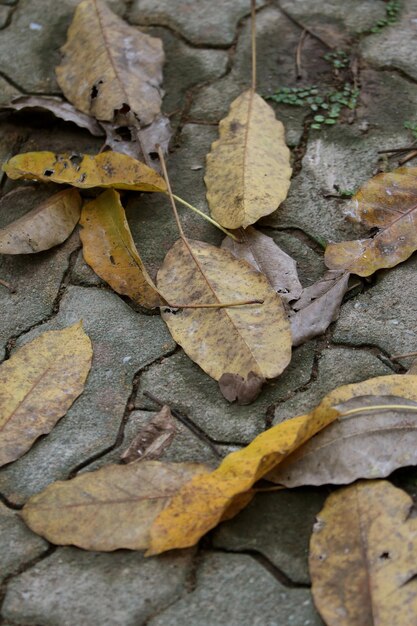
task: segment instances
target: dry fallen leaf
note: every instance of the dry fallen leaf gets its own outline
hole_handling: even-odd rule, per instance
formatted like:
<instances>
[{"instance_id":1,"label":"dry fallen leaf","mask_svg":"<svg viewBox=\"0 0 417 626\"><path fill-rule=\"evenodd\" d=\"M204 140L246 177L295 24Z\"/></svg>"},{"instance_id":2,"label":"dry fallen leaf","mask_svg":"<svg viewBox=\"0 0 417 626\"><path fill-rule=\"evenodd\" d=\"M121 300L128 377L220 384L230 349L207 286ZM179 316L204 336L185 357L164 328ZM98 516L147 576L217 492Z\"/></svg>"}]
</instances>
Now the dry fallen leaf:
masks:
<instances>
[{"instance_id":1,"label":"dry fallen leaf","mask_svg":"<svg viewBox=\"0 0 417 626\"><path fill-rule=\"evenodd\" d=\"M265 381L265 379L258 376L251 371L248 375L246 380L242 377L236 374L224 373L219 380L219 387L224 397L230 402L238 401L237 404L242 405L251 404L258 396Z\"/></svg>"},{"instance_id":2,"label":"dry fallen leaf","mask_svg":"<svg viewBox=\"0 0 417 626\"><path fill-rule=\"evenodd\" d=\"M370 228L377 228L378 232L372 238L331 244L326 248L325 257L326 265L332 269L342 269L361 276L369 276L379 269L392 267L405 260L417 249L417 168L402 167L391 172L379 174L365 183L352 199L350 217L354 220Z\"/></svg>"},{"instance_id":3,"label":"dry fallen leaf","mask_svg":"<svg viewBox=\"0 0 417 626\"><path fill-rule=\"evenodd\" d=\"M0 466L10 462L23 455L32 445L37 438L43 434L49 433L56 423L67 411L77 397L82 393L87 376L91 366L92 352L91 341L83 331L81 322L59 331L48 331L22 347L0 366Z\"/></svg>"},{"instance_id":4,"label":"dry fallen leaf","mask_svg":"<svg viewBox=\"0 0 417 626\"><path fill-rule=\"evenodd\" d=\"M0 230L0 254L23 254L39 252L48 249L61 243L67 239L75 227L80 217L82 201L77 189L68 189L52 196L35 208L27 213L19 219Z\"/></svg>"},{"instance_id":5,"label":"dry fallen leaf","mask_svg":"<svg viewBox=\"0 0 417 626\"><path fill-rule=\"evenodd\" d=\"M194 476L210 471L203 465L188 463L161 463L157 461L145 461L121 465L108 465L96 471L82 474L71 480L55 482L40 493L30 498L22 511L22 517L31 529L55 544L63 545L72 544L84 549L106 551L111 551L122 548L137 550L145 549L149 542L149 529L154 519L166 504L168 500L180 487Z\"/></svg>"},{"instance_id":6,"label":"dry fallen leaf","mask_svg":"<svg viewBox=\"0 0 417 626\"><path fill-rule=\"evenodd\" d=\"M63 57L61 64L56 69L57 80L66 98L81 111L100 120L112 122L116 112L128 107L143 126L150 124L160 112L162 72L164 54L161 40L150 36L131 26L112 12L105 3L98 0L83 0L76 9L72 23L68 31L68 39L62 49Z\"/></svg>"},{"instance_id":7,"label":"dry fallen leaf","mask_svg":"<svg viewBox=\"0 0 417 626\"><path fill-rule=\"evenodd\" d=\"M236 258L244 259L250 263L253 267L264 274L267 278L272 286L281 296L286 302L299 299L303 290L297 274L296 262L277 245L272 238L258 231L254 227L249 227L245 230L241 229L236 233L240 240L240 242L233 240L229 237L224 238L221 248L229 250Z\"/></svg>"},{"instance_id":8,"label":"dry fallen leaf","mask_svg":"<svg viewBox=\"0 0 417 626\"><path fill-rule=\"evenodd\" d=\"M82 229L80 235L83 246L83 256L88 265L119 294L128 296L135 302L145 307L151 308L159 306L165 303L164 299L160 296L141 259L135 246L118 193L113 189L109 189L83 207L81 218Z\"/></svg>"},{"instance_id":9,"label":"dry fallen leaf","mask_svg":"<svg viewBox=\"0 0 417 626\"><path fill-rule=\"evenodd\" d=\"M268 475L267 479L290 488L303 485L346 484L361 478L384 478L398 468L417 464L417 376L410 376L401 396L371 396L357 397L335 407L341 413L336 421L298 449ZM394 405L392 409L376 409L371 407L386 406ZM403 409L395 408L404 405Z\"/></svg>"},{"instance_id":10,"label":"dry fallen leaf","mask_svg":"<svg viewBox=\"0 0 417 626\"><path fill-rule=\"evenodd\" d=\"M343 297L347 290L349 279L349 273L343 271L329 270L324 275L319 281L303 290L300 299L291 305L295 314L290 318L293 341L293 347L298 346L304 343L310 339L324 333L330 324L338 318L341 304Z\"/></svg>"},{"instance_id":11,"label":"dry fallen leaf","mask_svg":"<svg viewBox=\"0 0 417 626\"><path fill-rule=\"evenodd\" d=\"M229 303L235 301L262 300L263 304L248 305L217 309L182 309L176 312L169 309L162 310L162 315L173 337L184 349L188 356L213 378L219 380L224 373L236 374L246 379L250 372L261 378L273 378L279 375L289 363L291 355L291 334L288 320L282 301L263 275L253 269L246 261L235 259L231 253L202 242L190 241L193 257L182 240L178 240L167 254L157 277L158 288L167 301L173 304L218 303Z\"/></svg>"},{"instance_id":12,"label":"dry fallen leaf","mask_svg":"<svg viewBox=\"0 0 417 626\"><path fill-rule=\"evenodd\" d=\"M207 188L207 198L213 218L223 226L230 229L235 229L253 224L261 217L274 211L285 198L289 189L291 172L290 161L290 153L285 143L284 126L275 117L274 111L252 88L240 95L231 105L228 116L221 121L219 127L219 139L212 144L211 151L207 156L207 166L205 180Z\"/></svg>"},{"instance_id":13,"label":"dry fallen leaf","mask_svg":"<svg viewBox=\"0 0 417 626\"><path fill-rule=\"evenodd\" d=\"M195 478L181 488L153 523L151 530L151 541L147 555L157 554L172 549L192 546L207 532L218 524L226 515L231 518L231 510L237 512L248 500L248 493L255 482L267 474L290 454L326 426L335 420L339 412L333 407L354 397L372 394L385 395L393 394L399 395L410 386L410 376L393 375L370 379L366 381L337 388L325 397L317 408L310 413L287 420L259 435L251 444L239 451L229 454L215 471L207 475Z\"/></svg>"},{"instance_id":14,"label":"dry fallen leaf","mask_svg":"<svg viewBox=\"0 0 417 626\"><path fill-rule=\"evenodd\" d=\"M138 460L157 460L171 444L177 432L176 424L168 405L164 405L161 409L139 432L121 456L121 460L128 463Z\"/></svg>"},{"instance_id":15,"label":"dry fallen leaf","mask_svg":"<svg viewBox=\"0 0 417 626\"><path fill-rule=\"evenodd\" d=\"M112 123L100 123L106 134L106 145L113 150L130 156L138 160L144 160L151 163L154 169L160 163L156 159L157 152L156 145L160 145L165 155L168 151L168 147L171 136L171 129L169 119L164 116L159 116L152 124L141 129L139 140L134 132L129 131L129 135L126 139L125 133L120 131L120 127L116 126Z\"/></svg>"},{"instance_id":16,"label":"dry fallen leaf","mask_svg":"<svg viewBox=\"0 0 417 626\"><path fill-rule=\"evenodd\" d=\"M82 128L86 128L93 136L100 136L104 135L104 131L94 118L78 110L71 104L58 97L48 96L20 96L10 101L12 102L3 108L19 111L23 109L38 109L45 110L52 113L56 117L66 121L72 122Z\"/></svg>"},{"instance_id":17,"label":"dry fallen leaf","mask_svg":"<svg viewBox=\"0 0 417 626\"><path fill-rule=\"evenodd\" d=\"M310 569L314 602L327 626L410 626L416 623L417 607L417 519L411 515L413 502L409 495L385 481L362 481L330 495L314 527L310 545Z\"/></svg>"},{"instance_id":18,"label":"dry fallen leaf","mask_svg":"<svg viewBox=\"0 0 417 626\"><path fill-rule=\"evenodd\" d=\"M126 155L110 151L101 153L95 156L78 154L58 155L52 152L43 151L23 153L16 155L3 165L3 169L11 179L26 179L67 184L84 189L95 187L109 187L119 189L166 192L166 183L155 171L144 164Z\"/></svg>"}]
</instances>

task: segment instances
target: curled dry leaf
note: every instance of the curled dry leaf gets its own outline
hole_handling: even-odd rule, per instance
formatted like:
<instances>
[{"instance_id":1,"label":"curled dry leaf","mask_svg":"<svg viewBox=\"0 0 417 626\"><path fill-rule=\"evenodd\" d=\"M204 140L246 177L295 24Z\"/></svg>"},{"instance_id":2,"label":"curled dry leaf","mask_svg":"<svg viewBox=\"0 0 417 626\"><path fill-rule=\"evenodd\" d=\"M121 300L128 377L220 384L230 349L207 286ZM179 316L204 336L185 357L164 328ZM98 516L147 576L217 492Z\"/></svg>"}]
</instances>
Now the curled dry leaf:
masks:
<instances>
[{"instance_id":1,"label":"curled dry leaf","mask_svg":"<svg viewBox=\"0 0 417 626\"><path fill-rule=\"evenodd\" d=\"M282 301L262 274L256 271L244 260L237 260L227 251L199 241L190 241L192 256L182 240L178 240L167 254L157 277L158 289L169 303L213 304L243 301L262 300L263 304L247 305L225 308L182 309L174 313L168 309L162 310L162 315L173 337L184 349L188 356L213 378L219 380L225 373L236 374L246 379L251 371L259 378L274 378L284 370L291 358L291 336L289 324Z\"/></svg>"},{"instance_id":2,"label":"curled dry leaf","mask_svg":"<svg viewBox=\"0 0 417 626\"><path fill-rule=\"evenodd\" d=\"M265 275L274 289L280 294L283 299L288 302L300 298L302 291L302 287L298 277L296 263L293 258L280 249L271 237L265 235L252 227L249 227L245 230L241 229L236 233L240 240L239 242L227 237L223 240L221 248L229 250L236 258L244 259L250 263L253 267Z\"/></svg>"},{"instance_id":3,"label":"curled dry leaf","mask_svg":"<svg viewBox=\"0 0 417 626\"><path fill-rule=\"evenodd\" d=\"M309 561L314 602L327 626L409 626L415 623L417 612L417 519L411 515L413 502L409 495L385 481L365 481L337 491L329 496L314 528L311 540Z\"/></svg>"},{"instance_id":4,"label":"curled dry leaf","mask_svg":"<svg viewBox=\"0 0 417 626\"><path fill-rule=\"evenodd\" d=\"M81 218L82 229L80 235L83 246L83 257L90 267L118 293L129 297L135 302L145 307L152 308L166 303L160 295L148 273L139 255L131 235L119 194L114 189L109 189L83 207Z\"/></svg>"},{"instance_id":5,"label":"curled dry leaf","mask_svg":"<svg viewBox=\"0 0 417 626\"><path fill-rule=\"evenodd\" d=\"M265 381L264 379L258 376L251 371L248 375L246 380L236 374L224 373L219 380L219 387L223 395L229 402L233 402L237 400L237 404L242 405L251 404L258 396Z\"/></svg>"},{"instance_id":6,"label":"curled dry leaf","mask_svg":"<svg viewBox=\"0 0 417 626\"><path fill-rule=\"evenodd\" d=\"M207 166L205 180L207 188L207 198L213 218L223 226L230 229L245 228L263 216L273 212L286 197L289 188L291 172L290 161L290 153L285 143L284 126L275 117L274 111L260 96L251 89L241 94L231 105L228 116L219 124L219 139L212 144L211 151L207 156Z\"/></svg>"},{"instance_id":7,"label":"curled dry leaf","mask_svg":"<svg viewBox=\"0 0 417 626\"><path fill-rule=\"evenodd\" d=\"M121 135L120 129L112 123L103 123L101 124L106 134L106 145L113 150L130 156L138 160L143 160L152 162L152 167L159 163L156 160L156 144L160 145L165 155L168 151L168 147L171 136L171 129L169 119L161 114L152 124L141 129L139 140L136 133L130 130L130 138Z\"/></svg>"},{"instance_id":8,"label":"curled dry leaf","mask_svg":"<svg viewBox=\"0 0 417 626\"><path fill-rule=\"evenodd\" d=\"M298 346L304 343L310 339L324 333L330 324L338 318L343 297L347 290L349 279L349 273L337 270L328 270L319 281L303 290L300 299L291 305L295 314L291 316L290 320L293 339L293 346Z\"/></svg>"},{"instance_id":9,"label":"curled dry leaf","mask_svg":"<svg viewBox=\"0 0 417 626\"><path fill-rule=\"evenodd\" d=\"M52 196L35 208L27 213L19 219L0 230L0 254L23 254L39 252L48 249L61 243L67 239L75 227L80 217L82 201L80 195L76 189L68 189Z\"/></svg>"},{"instance_id":10,"label":"curled dry leaf","mask_svg":"<svg viewBox=\"0 0 417 626\"><path fill-rule=\"evenodd\" d=\"M411 376L405 380L401 396L369 396L357 397L335 407L340 413L338 419L326 429L318 434L292 454L278 467L268 475L268 480L290 488L305 485L342 484L350 483L360 478L384 478L398 468L417 464L417 376ZM376 408L382 406L393 407L384 409Z\"/></svg>"},{"instance_id":11,"label":"curled dry leaf","mask_svg":"<svg viewBox=\"0 0 417 626\"><path fill-rule=\"evenodd\" d=\"M3 165L3 169L11 179L26 179L67 184L84 189L95 187L108 187L112 188L142 191L166 191L166 183L155 171L144 164L126 155L110 151L101 153L95 156L76 154L66 154L58 155L52 152L43 151L23 153L12 157L7 163Z\"/></svg>"},{"instance_id":12,"label":"curled dry leaf","mask_svg":"<svg viewBox=\"0 0 417 626\"><path fill-rule=\"evenodd\" d=\"M102 0L84 0L77 6L72 23L68 31L68 39L62 49L63 57L61 64L56 69L57 80L66 98L76 106L79 110L100 120L112 122L117 111L129 108L142 126L150 124L160 114L162 71L164 56L161 40L150 36L131 26L113 13Z\"/></svg>"},{"instance_id":13,"label":"curled dry leaf","mask_svg":"<svg viewBox=\"0 0 417 626\"><path fill-rule=\"evenodd\" d=\"M394 375L370 379L363 382L344 386L336 389L323 398L319 406L310 413L287 420L256 437L254 441L243 449L228 455L217 469L209 474L195 478L181 488L154 522L151 529L151 540L148 555L155 554L172 549L192 546L207 532L218 524L225 516L230 517L248 503L250 491L254 483L266 475L294 451L338 417L338 411L333 407L351 398L375 393L385 395L396 392L400 394L407 386L410 377Z\"/></svg>"},{"instance_id":14,"label":"curled dry leaf","mask_svg":"<svg viewBox=\"0 0 417 626\"><path fill-rule=\"evenodd\" d=\"M92 352L91 341L83 331L81 322L60 331L48 331L22 347L0 366L0 466L13 461L25 453L39 436L49 433L56 423L67 411L77 397L82 393L87 376L91 366Z\"/></svg>"},{"instance_id":15,"label":"curled dry leaf","mask_svg":"<svg viewBox=\"0 0 417 626\"><path fill-rule=\"evenodd\" d=\"M392 172L379 174L366 182L352 199L350 217L368 227L379 229L373 238L331 244L326 248L325 257L326 265L332 269L342 269L361 276L369 276L379 269L392 267L405 260L417 249L417 168L402 167Z\"/></svg>"},{"instance_id":16,"label":"curled dry leaf","mask_svg":"<svg viewBox=\"0 0 417 626\"><path fill-rule=\"evenodd\" d=\"M171 496L185 483L195 476L209 471L204 465L189 463L161 463L157 461L145 461L124 465L108 465L96 471L83 474L69 481L59 481L48 486L45 490L29 499L22 512L22 517L32 530L48 539L52 543L62 545L72 544L84 549L106 551L111 551L122 548L137 550L145 549L149 542L149 530L153 520L164 507Z\"/></svg>"},{"instance_id":17,"label":"curled dry leaf","mask_svg":"<svg viewBox=\"0 0 417 626\"><path fill-rule=\"evenodd\" d=\"M56 117L66 121L72 122L82 128L86 128L93 136L100 136L104 135L104 131L94 118L78 110L71 104L57 97L48 96L21 96L14 99L5 108L19 111L25 109L39 109L47 111L51 113Z\"/></svg>"},{"instance_id":18,"label":"curled dry leaf","mask_svg":"<svg viewBox=\"0 0 417 626\"><path fill-rule=\"evenodd\" d=\"M160 411L142 428L121 456L121 459L126 463L130 463L137 460L157 460L171 444L177 432L176 424L168 405L164 405Z\"/></svg>"}]
</instances>

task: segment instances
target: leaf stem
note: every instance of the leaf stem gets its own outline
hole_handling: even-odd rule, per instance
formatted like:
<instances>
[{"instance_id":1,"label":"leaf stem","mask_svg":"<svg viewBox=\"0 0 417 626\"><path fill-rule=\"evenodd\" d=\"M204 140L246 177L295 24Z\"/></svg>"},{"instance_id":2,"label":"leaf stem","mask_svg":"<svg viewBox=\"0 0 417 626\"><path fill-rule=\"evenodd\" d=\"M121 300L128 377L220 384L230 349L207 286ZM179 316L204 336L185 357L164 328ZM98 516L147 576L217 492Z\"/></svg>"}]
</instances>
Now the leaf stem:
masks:
<instances>
[{"instance_id":1,"label":"leaf stem","mask_svg":"<svg viewBox=\"0 0 417 626\"><path fill-rule=\"evenodd\" d=\"M188 309L211 308L225 308L256 304L263 304L265 300L255 299L250 300L235 301L227 303L222 303L198 304L172 304L164 308L179 309Z\"/></svg>"},{"instance_id":2,"label":"leaf stem","mask_svg":"<svg viewBox=\"0 0 417 626\"><path fill-rule=\"evenodd\" d=\"M174 199L193 211L202 217L215 226L228 236L236 241L239 241L237 237L229 231L221 226L221 225L209 216L202 211L196 207L192 205L178 196L172 193ZM169 196L169 192L164 192L165 194Z\"/></svg>"},{"instance_id":3,"label":"leaf stem","mask_svg":"<svg viewBox=\"0 0 417 626\"><path fill-rule=\"evenodd\" d=\"M371 411L384 410L394 410L392 409L417 412L417 406L397 404L388 404L384 405L377 405L366 407L362 407L351 409L347 411L339 414L342 417L346 417L344 416Z\"/></svg>"},{"instance_id":4,"label":"leaf stem","mask_svg":"<svg viewBox=\"0 0 417 626\"><path fill-rule=\"evenodd\" d=\"M391 358L393 360L399 360L397 359L412 357L417 356L417 352L416 351L412 352L403 354L392 355Z\"/></svg>"},{"instance_id":5,"label":"leaf stem","mask_svg":"<svg viewBox=\"0 0 417 626\"><path fill-rule=\"evenodd\" d=\"M256 62L257 64L256 57L256 0L251 0L251 39L252 61L252 82L251 86L253 91L257 90L256 89L256 82L257 78L256 71Z\"/></svg>"}]
</instances>

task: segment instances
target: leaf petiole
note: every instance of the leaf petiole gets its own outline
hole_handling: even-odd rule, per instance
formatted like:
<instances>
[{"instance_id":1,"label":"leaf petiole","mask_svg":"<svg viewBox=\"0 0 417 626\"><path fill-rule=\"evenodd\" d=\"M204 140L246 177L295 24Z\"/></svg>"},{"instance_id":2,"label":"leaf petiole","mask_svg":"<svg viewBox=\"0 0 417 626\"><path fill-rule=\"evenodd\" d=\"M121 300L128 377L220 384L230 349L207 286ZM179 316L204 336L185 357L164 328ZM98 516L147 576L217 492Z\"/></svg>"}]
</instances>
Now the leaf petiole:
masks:
<instances>
[{"instance_id":1,"label":"leaf petiole","mask_svg":"<svg viewBox=\"0 0 417 626\"><path fill-rule=\"evenodd\" d=\"M193 211L202 217L215 226L235 241L239 242L239 240L236 236L226 229L222 227L219 223L214 220L209 216L177 195L173 194L174 199ZM165 195L169 196L169 192L166 190Z\"/></svg>"},{"instance_id":2,"label":"leaf petiole","mask_svg":"<svg viewBox=\"0 0 417 626\"><path fill-rule=\"evenodd\" d=\"M264 303L264 300L256 299L251 300L234 301L227 303L215 303L203 304L205 303L197 304L169 304L168 309L183 309L214 308L225 308L241 306L247 305L262 304Z\"/></svg>"},{"instance_id":3,"label":"leaf petiole","mask_svg":"<svg viewBox=\"0 0 417 626\"><path fill-rule=\"evenodd\" d=\"M384 405L377 405L366 407L362 407L351 409L347 411L340 413L340 417L344 417L349 415L371 411L384 410L394 410L392 409L417 412L417 404L416 406L397 404L388 404Z\"/></svg>"}]
</instances>

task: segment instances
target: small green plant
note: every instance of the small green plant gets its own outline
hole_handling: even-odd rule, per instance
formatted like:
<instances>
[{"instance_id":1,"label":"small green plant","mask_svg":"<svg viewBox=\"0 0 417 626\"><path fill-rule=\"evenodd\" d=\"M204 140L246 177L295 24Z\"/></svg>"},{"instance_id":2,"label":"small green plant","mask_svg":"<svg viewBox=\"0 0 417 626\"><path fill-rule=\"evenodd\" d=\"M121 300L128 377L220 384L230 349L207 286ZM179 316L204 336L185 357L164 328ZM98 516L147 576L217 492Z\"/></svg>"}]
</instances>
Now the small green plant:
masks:
<instances>
[{"instance_id":1,"label":"small green plant","mask_svg":"<svg viewBox=\"0 0 417 626\"><path fill-rule=\"evenodd\" d=\"M417 140L417 122L405 121L404 123L404 127L411 131L413 138Z\"/></svg>"},{"instance_id":2,"label":"small green plant","mask_svg":"<svg viewBox=\"0 0 417 626\"><path fill-rule=\"evenodd\" d=\"M342 50L336 50L325 54L323 58L327 61L332 64L334 70L344 69L344 68L348 67L349 63L349 58L347 54Z\"/></svg>"},{"instance_id":3,"label":"small green plant","mask_svg":"<svg viewBox=\"0 0 417 626\"><path fill-rule=\"evenodd\" d=\"M386 5L386 13L385 18L380 20L371 28L369 32L374 33L378 33L384 28L397 22L399 13L401 8L400 0L390 0Z\"/></svg>"}]
</instances>

